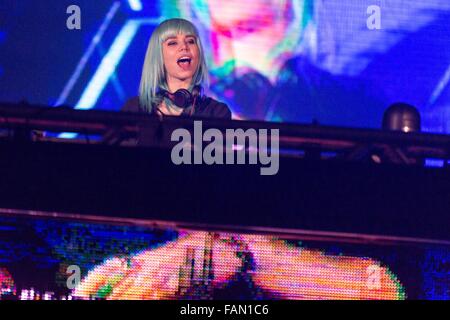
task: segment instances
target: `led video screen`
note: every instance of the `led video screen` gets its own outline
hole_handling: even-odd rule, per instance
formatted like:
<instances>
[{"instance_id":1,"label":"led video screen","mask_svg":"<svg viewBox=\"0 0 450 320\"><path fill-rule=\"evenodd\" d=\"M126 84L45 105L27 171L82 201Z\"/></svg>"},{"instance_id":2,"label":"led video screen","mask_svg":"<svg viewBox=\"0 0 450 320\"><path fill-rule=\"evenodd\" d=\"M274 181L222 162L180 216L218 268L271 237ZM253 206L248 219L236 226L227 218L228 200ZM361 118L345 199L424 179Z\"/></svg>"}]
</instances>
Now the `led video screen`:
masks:
<instances>
[{"instance_id":1,"label":"led video screen","mask_svg":"<svg viewBox=\"0 0 450 320\"><path fill-rule=\"evenodd\" d=\"M177 227L175 223L79 216L40 212L24 212L3 209L0 218L0 299L44 300L63 299L193 299L197 300L222 299L270 300L291 299L450 299L450 245L444 242L415 239L393 238L318 232L275 230L271 232L251 229L237 231L214 228Z\"/></svg>"}]
</instances>

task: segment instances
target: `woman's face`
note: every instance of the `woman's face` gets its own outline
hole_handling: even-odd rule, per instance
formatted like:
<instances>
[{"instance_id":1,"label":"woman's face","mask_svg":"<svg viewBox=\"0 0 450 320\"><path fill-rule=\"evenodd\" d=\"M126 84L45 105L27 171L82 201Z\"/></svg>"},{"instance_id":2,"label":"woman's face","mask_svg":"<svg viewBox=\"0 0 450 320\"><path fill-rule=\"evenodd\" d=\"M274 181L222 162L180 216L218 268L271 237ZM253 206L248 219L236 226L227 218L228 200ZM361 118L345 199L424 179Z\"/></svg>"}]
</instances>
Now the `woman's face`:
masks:
<instances>
[{"instance_id":1,"label":"woman's face","mask_svg":"<svg viewBox=\"0 0 450 320\"><path fill-rule=\"evenodd\" d=\"M190 82L192 79L199 65L199 50L196 37L192 35L178 34L176 36L168 38L163 44L162 50L164 66L166 72L167 82L175 81Z\"/></svg>"}]
</instances>

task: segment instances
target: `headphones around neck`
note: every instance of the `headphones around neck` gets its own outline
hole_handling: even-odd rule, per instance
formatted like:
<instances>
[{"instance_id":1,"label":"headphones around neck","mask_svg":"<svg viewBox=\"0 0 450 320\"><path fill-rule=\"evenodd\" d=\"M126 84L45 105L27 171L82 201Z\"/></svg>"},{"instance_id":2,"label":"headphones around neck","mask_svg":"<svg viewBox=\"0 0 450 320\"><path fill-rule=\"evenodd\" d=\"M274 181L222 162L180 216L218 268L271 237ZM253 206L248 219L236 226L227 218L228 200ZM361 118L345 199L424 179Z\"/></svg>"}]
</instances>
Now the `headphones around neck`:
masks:
<instances>
[{"instance_id":1,"label":"headphones around neck","mask_svg":"<svg viewBox=\"0 0 450 320\"><path fill-rule=\"evenodd\" d=\"M200 100L202 99L202 86L197 85L192 88L192 93L186 89L178 89L175 93L171 93L166 90L160 88L157 93L157 95L168 98L169 100L177 106L184 109L196 104Z\"/></svg>"}]
</instances>

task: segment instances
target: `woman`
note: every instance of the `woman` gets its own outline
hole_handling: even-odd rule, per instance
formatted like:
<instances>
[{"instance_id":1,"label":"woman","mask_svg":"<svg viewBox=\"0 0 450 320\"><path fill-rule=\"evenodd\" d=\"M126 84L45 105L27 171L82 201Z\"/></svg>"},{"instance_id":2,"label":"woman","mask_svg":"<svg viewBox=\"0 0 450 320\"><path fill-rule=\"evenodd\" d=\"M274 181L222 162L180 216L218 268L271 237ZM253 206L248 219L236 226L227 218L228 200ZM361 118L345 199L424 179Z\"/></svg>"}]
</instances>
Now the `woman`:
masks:
<instances>
[{"instance_id":1,"label":"woman","mask_svg":"<svg viewBox=\"0 0 450 320\"><path fill-rule=\"evenodd\" d=\"M231 119L231 112L228 106L202 94L202 86L208 84L208 74L203 47L196 27L189 21L182 19L170 19L161 23L154 31L150 39L145 58L139 90L139 96L128 101L122 111L157 113L164 116L192 116ZM179 95L185 98L186 105L177 105Z\"/></svg>"}]
</instances>

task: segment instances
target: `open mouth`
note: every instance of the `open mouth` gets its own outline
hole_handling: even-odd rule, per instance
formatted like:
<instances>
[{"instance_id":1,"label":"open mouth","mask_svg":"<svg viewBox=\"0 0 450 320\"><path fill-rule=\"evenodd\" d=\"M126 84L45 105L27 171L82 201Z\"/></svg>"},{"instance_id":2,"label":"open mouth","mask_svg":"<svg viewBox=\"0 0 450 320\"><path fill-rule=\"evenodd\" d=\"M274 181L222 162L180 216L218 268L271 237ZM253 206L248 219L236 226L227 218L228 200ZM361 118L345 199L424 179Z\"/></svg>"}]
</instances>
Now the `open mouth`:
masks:
<instances>
[{"instance_id":1,"label":"open mouth","mask_svg":"<svg viewBox=\"0 0 450 320\"><path fill-rule=\"evenodd\" d=\"M181 58L177 60L177 64L182 68L185 69L190 67L191 61L192 59L189 57L181 57Z\"/></svg>"}]
</instances>

